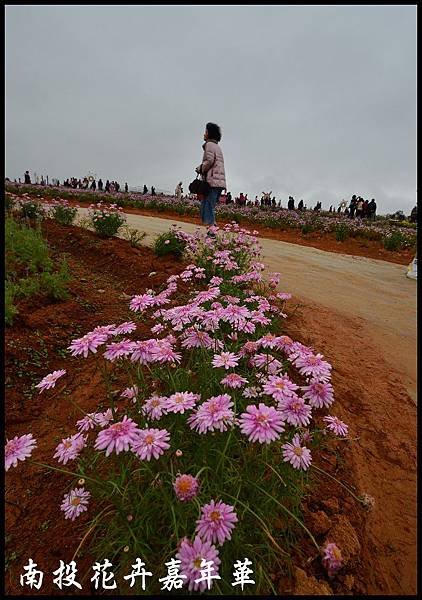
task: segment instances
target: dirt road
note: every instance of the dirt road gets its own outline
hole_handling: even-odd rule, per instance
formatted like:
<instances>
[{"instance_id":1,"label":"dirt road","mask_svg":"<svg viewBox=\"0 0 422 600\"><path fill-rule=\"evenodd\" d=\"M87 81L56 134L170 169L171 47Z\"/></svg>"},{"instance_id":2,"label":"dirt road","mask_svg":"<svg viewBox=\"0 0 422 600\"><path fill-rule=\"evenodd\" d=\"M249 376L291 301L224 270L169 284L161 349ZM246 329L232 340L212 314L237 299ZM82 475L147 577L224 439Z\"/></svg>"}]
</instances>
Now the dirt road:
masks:
<instances>
[{"instance_id":1,"label":"dirt road","mask_svg":"<svg viewBox=\"0 0 422 600\"><path fill-rule=\"evenodd\" d=\"M362 532L362 561L361 580L368 594L416 594L416 282L405 277L406 268L400 265L366 258L332 253L308 247L267 239L260 239L263 249L263 257L270 270L280 272L282 276L280 290L294 294L290 304L290 318L286 320L286 332L324 354L333 365L333 382L336 393L336 413L349 424L352 435L358 439L345 449L345 458L359 492L368 494L375 499L375 506L368 516L365 532ZM169 230L171 220L130 214L126 216L129 225L147 233L145 243L150 244L158 233ZM184 231L195 232L196 225L179 222Z\"/></svg>"}]
</instances>

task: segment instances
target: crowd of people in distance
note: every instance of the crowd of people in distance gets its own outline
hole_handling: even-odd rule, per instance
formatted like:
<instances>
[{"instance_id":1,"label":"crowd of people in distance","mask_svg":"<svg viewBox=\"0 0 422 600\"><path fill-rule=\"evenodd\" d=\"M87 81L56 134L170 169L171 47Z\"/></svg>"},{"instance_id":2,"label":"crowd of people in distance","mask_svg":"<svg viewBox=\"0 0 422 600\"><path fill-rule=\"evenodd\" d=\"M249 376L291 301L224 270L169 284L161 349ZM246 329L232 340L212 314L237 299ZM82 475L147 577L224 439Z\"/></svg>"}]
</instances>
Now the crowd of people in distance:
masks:
<instances>
[{"instance_id":1,"label":"crowd of people in distance","mask_svg":"<svg viewBox=\"0 0 422 600\"><path fill-rule=\"evenodd\" d=\"M93 177L86 177L82 178L70 177L63 181L62 186L73 189L82 189L86 190L89 189L95 191L97 190L112 193L119 192L121 188L119 183L115 181L110 181L107 179L105 185L100 177L97 182ZM156 195L156 190L154 186L151 186L151 192L149 192L148 187L144 184L142 193L145 195L149 194L153 196ZM48 175L46 181L42 175L40 181L37 176L35 183L43 186L48 185ZM24 174L24 184L31 184L31 179L28 169ZM57 179L53 179L51 185L60 186L60 181ZM125 182L124 190L125 194L129 192L129 188L127 182ZM19 177L19 183L21 183L21 179Z\"/></svg>"},{"instance_id":2,"label":"crowd of people in distance","mask_svg":"<svg viewBox=\"0 0 422 600\"><path fill-rule=\"evenodd\" d=\"M375 221L376 217L377 207L375 199L364 199L360 196L353 195L348 206L346 200L342 200L337 208L331 205L328 212L333 213L342 213L352 219L357 218ZM236 206L253 206L262 208L283 209L281 198L277 201L271 192L262 192L261 197L255 196L254 200L248 198L248 194L241 193L233 198L231 192L225 190L225 193L221 195L219 203L228 205L232 204ZM97 190L111 193L121 191L119 182L106 180L105 185L100 177L97 182L93 177L76 178L72 177L65 180L62 185L69 188ZM302 199L298 202L296 208L294 196L288 196L287 210L307 211L307 207ZM183 185L181 180L176 186L174 196L180 201L187 198L192 199L196 196L190 194L183 196ZM151 185L151 190L144 184L142 194L153 196L157 195L155 187ZM412 222L417 223L417 206L412 209L409 219ZM37 175L35 183L48 186L48 177L41 176L40 181ZM24 184L31 184L31 178L28 169L24 174ZM322 211L322 203L318 202L311 210L318 212ZM60 180L52 179L50 184L60 186ZM124 190L127 194L129 189L126 181Z\"/></svg>"}]
</instances>

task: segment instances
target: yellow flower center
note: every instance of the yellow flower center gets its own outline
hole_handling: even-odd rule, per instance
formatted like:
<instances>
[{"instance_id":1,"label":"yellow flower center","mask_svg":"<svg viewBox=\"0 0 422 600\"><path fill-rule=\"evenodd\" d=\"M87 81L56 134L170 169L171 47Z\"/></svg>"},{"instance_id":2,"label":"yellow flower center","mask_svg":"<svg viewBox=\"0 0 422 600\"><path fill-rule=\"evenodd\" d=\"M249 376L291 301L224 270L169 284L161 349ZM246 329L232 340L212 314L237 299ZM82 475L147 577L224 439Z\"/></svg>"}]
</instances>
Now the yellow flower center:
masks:
<instances>
[{"instance_id":1,"label":"yellow flower center","mask_svg":"<svg viewBox=\"0 0 422 600\"><path fill-rule=\"evenodd\" d=\"M148 434L145 438L145 442L148 444L152 444L154 441L154 436L152 434Z\"/></svg>"},{"instance_id":2,"label":"yellow flower center","mask_svg":"<svg viewBox=\"0 0 422 600\"><path fill-rule=\"evenodd\" d=\"M190 491L192 486L192 484L190 480L186 479L179 481L178 484L179 491L184 493Z\"/></svg>"},{"instance_id":3,"label":"yellow flower center","mask_svg":"<svg viewBox=\"0 0 422 600\"><path fill-rule=\"evenodd\" d=\"M198 569L201 567L202 559L202 557L198 557L193 561L193 565Z\"/></svg>"},{"instance_id":4,"label":"yellow flower center","mask_svg":"<svg viewBox=\"0 0 422 600\"><path fill-rule=\"evenodd\" d=\"M158 407L160 405L160 401L158 399L154 399L153 401L152 399L151 406L154 407Z\"/></svg>"},{"instance_id":5,"label":"yellow flower center","mask_svg":"<svg viewBox=\"0 0 422 600\"><path fill-rule=\"evenodd\" d=\"M217 510L210 512L210 519L215 522L219 521L221 517L220 513L221 512Z\"/></svg>"},{"instance_id":6,"label":"yellow flower center","mask_svg":"<svg viewBox=\"0 0 422 600\"><path fill-rule=\"evenodd\" d=\"M276 387L279 389L284 389L285 385L285 383L286 382L281 381L277 382Z\"/></svg>"},{"instance_id":7,"label":"yellow flower center","mask_svg":"<svg viewBox=\"0 0 422 600\"><path fill-rule=\"evenodd\" d=\"M259 414L261 415L258 415L257 420L259 423L266 423L268 419L267 415L263 414Z\"/></svg>"},{"instance_id":8,"label":"yellow flower center","mask_svg":"<svg viewBox=\"0 0 422 600\"><path fill-rule=\"evenodd\" d=\"M65 441L64 440L63 444L66 449L68 449L72 447L72 442L69 440Z\"/></svg>"},{"instance_id":9,"label":"yellow flower center","mask_svg":"<svg viewBox=\"0 0 422 600\"><path fill-rule=\"evenodd\" d=\"M296 447L294 448L294 452L298 457L302 456L302 452L303 454L302 448L298 447Z\"/></svg>"},{"instance_id":10,"label":"yellow flower center","mask_svg":"<svg viewBox=\"0 0 422 600\"><path fill-rule=\"evenodd\" d=\"M341 560L342 558L341 552L339 548L337 547L336 547L332 550L334 558L337 560Z\"/></svg>"},{"instance_id":11,"label":"yellow flower center","mask_svg":"<svg viewBox=\"0 0 422 600\"><path fill-rule=\"evenodd\" d=\"M81 501L82 500L78 497L76 497L71 500L71 504L74 506L76 506L80 505Z\"/></svg>"}]
</instances>

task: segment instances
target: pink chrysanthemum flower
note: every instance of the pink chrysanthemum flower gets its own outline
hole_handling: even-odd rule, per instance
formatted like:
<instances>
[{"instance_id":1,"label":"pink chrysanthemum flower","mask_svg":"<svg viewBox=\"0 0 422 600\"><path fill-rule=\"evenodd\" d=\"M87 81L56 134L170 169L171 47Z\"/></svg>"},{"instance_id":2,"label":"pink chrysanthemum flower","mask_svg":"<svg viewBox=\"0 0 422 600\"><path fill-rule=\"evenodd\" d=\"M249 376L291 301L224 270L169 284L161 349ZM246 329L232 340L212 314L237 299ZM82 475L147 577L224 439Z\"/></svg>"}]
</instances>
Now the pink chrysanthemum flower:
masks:
<instances>
[{"instance_id":1,"label":"pink chrysanthemum flower","mask_svg":"<svg viewBox=\"0 0 422 600\"><path fill-rule=\"evenodd\" d=\"M315 380L317 381L311 381L309 385L301 387L304 391L303 398L307 400L311 406L316 408L329 407L334 401L334 394L332 385L329 383L325 383Z\"/></svg>"},{"instance_id":2,"label":"pink chrysanthemum flower","mask_svg":"<svg viewBox=\"0 0 422 600\"><path fill-rule=\"evenodd\" d=\"M296 396L295 392L300 387L293 382L287 375L273 376L269 376L268 380L263 387L263 391L267 394L271 396L277 401L281 401L288 398Z\"/></svg>"},{"instance_id":3,"label":"pink chrysanthemum flower","mask_svg":"<svg viewBox=\"0 0 422 600\"><path fill-rule=\"evenodd\" d=\"M334 543L327 543L323 549L323 556L322 560L323 564L326 568L329 575L330 576L334 575L341 567L343 563L343 560L341 552L338 546Z\"/></svg>"},{"instance_id":4,"label":"pink chrysanthemum flower","mask_svg":"<svg viewBox=\"0 0 422 600\"><path fill-rule=\"evenodd\" d=\"M177 497L180 501L184 502L189 501L197 495L199 488L199 483L197 478L187 474L183 474L177 476L174 483L174 489Z\"/></svg>"},{"instance_id":5,"label":"pink chrysanthemum flower","mask_svg":"<svg viewBox=\"0 0 422 600\"><path fill-rule=\"evenodd\" d=\"M108 425L113 419L113 414L111 409L107 409L105 412L101 413L97 413L96 418L100 426L100 427L104 427Z\"/></svg>"},{"instance_id":6,"label":"pink chrysanthemum flower","mask_svg":"<svg viewBox=\"0 0 422 600\"><path fill-rule=\"evenodd\" d=\"M138 341L133 343L133 350L131 358L131 362L138 362L141 364L147 364L155 360L154 353L157 348L157 340L153 339L152 339Z\"/></svg>"},{"instance_id":7,"label":"pink chrysanthemum flower","mask_svg":"<svg viewBox=\"0 0 422 600\"><path fill-rule=\"evenodd\" d=\"M220 383L232 389L241 388L243 385L248 383L247 379L235 373L230 373L223 378Z\"/></svg>"},{"instance_id":8,"label":"pink chrysanthemum flower","mask_svg":"<svg viewBox=\"0 0 422 600\"><path fill-rule=\"evenodd\" d=\"M168 412L179 413L183 413L188 410L192 409L200 398L200 395L192 393L185 391L187 392L178 392L170 396L165 403L165 407Z\"/></svg>"},{"instance_id":9,"label":"pink chrysanthemum flower","mask_svg":"<svg viewBox=\"0 0 422 600\"><path fill-rule=\"evenodd\" d=\"M7 441L5 447L5 470L8 471L11 466L16 467L19 460L23 461L31 456L32 451L37 447L36 441L31 434L27 434L20 436L16 436L12 439Z\"/></svg>"},{"instance_id":10,"label":"pink chrysanthemum flower","mask_svg":"<svg viewBox=\"0 0 422 600\"><path fill-rule=\"evenodd\" d=\"M165 327L161 324L159 323L157 324L151 328L151 332L155 335L156 335L164 331L165 329Z\"/></svg>"},{"instance_id":11,"label":"pink chrysanthemum flower","mask_svg":"<svg viewBox=\"0 0 422 600\"><path fill-rule=\"evenodd\" d=\"M224 367L227 371L229 368L233 368L237 366L240 359L239 355L229 352L223 352L219 355L215 354L211 365L215 368Z\"/></svg>"},{"instance_id":12,"label":"pink chrysanthemum flower","mask_svg":"<svg viewBox=\"0 0 422 600\"><path fill-rule=\"evenodd\" d=\"M88 502L91 494L83 488L75 488L65 495L61 505L61 509L65 514L65 518L74 521L79 515L87 510Z\"/></svg>"},{"instance_id":13,"label":"pink chrysanthemum flower","mask_svg":"<svg viewBox=\"0 0 422 600\"><path fill-rule=\"evenodd\" d=\"M282 367L282 363L273 356L269 354L260 353L251 358L250 361L251 365L257 367L266 371L271 374L275 374L279 372Z\"/></svg>"},{"instance_id":14,"label":"pink chrysanthemum flower","mask_svg":"<svg viewBox=\"0 0 422 600\"><path fill-rule=\"evenodd\" d=\"M142 409L145 415L154 420L160 419L163 415L167 414L166 404L169 398L162 396L152 396L151 398L147 399Z\"/></svg>"},{"instance_id":15,"label":"pink chrysanthemum flower","mask_svg":"<svg viewBox=\"0 0 422 600\"><path fill-rule=\"evenodd\" d=\"M301 446L301 440L299 434L295 434L291 442L292 443L287 443L282 446L283 452L283 458L284 462L288 462L292 464L293 468L298 469L307 470L312 462L311 451L305 447Z\"/></svg>"},{"instance_id":16,"label":"pink chrysanthemum flower","mask_svg":"<svg viewBox=\"0 0 422 600\"><path fill-rule=\"evenodd\" d=\"M133 352L134 346L134 342L128 339L123 339L123 340L106 345L106 351L103 355L104 357L112 362L119 358L127 356Z\"/></svg>"},{"instance_id":17,"label":"pink chrysanthemum flower","mask_svg":"<svg viewBox=\"0 0 422 600\"><path fill-rule=\"evenodd\" d=\"M91 430L100 425L100 421L99 416L102 413L88 413L84 418L77 421L76 425L80 432L87 431Z\"/></svg>"},{"instance_id":18,"label":"pink chrysanthemum flower","mask_svg":"<svg viewBox=\"0 0 422 600\"><path fill-rule=\"evenodd\" d=\"M135 422L130 418L125 415L122 421L114 424L99 433L95 443L95 448L98 450L106 450L106 456L108 456L114 451L118 454L122 451L128 451L133 444L133 443L137 441L140 430Z\"/></svg>"},{"instance_id":19,"label":"pink chrysanthemum flower","mask_svg":"<svg viewBox=\"0 0 422 600\"><path fill-rule=\"evenodd\" d=\"M91 332L78 339L73 340L68 348L71 352L71 356L77 356L82 354L86 359L89 352L96 353L98 347L106 342L109 335L100 333Z\"/></svg>"},{"instance_id":20,"label":"pink chrysanthemum flower","mask_svg":"<svg viewBox=\"0 0 422 600\"><path fill-rule=\"evenodd\" d=\"M212 499L210 503L202 507L201 512L201 517L197 522L197 526L195 532L200 536L202 540L222 545L227 539L231 539L231 533L238 519L233 506L228 505L219 500L217 503Z\"/></svg>"},{"instance_id":21,"label":"pink chrysanthemum flower","mask_svg":"<svg viewBox=\"0 0 422 600\"><path fill-rule=\"evenodd\" d=\"M330 379L332 366L328 362L323 360L323 356L320 354L312 355L300 356L295 360L295 364L301 374L318 380L325 381Z\"/></svg>"},{"instance_id":22,"label":"pink chrysanthemum flower","mask_svg":"<svg viewBox=\"0 0 422 600\"><path fill-rule=\"evenodd\" d=\"M199 406L197 410L189 417L187 421L191 428L202 434L211 431L217 430L221 432L226 431L231 423L233 423L234 415L232 398L227 394L212 397Z\"/></svg>"},{"instance_id":23,"label":"pink chrysanthemum flower","mask_svg":"<svg viewBox=\"0 0 422 600\"><path fill-rule=\"evenodd\" d=\"M53 372L45 376L35 387L40 389L39 394L46 389L49 389L55 387L57 380L61 377L66 374L66 370L62 369L62 370L53 371Z\"/></svg>"},{"instance_id":24,"label":"pink chrysanthemum flower","mask_svg":"<svg viewBox=\"0 0 422 600\"><path fill-rule=\"evenodd\" d=\"M163 363L167 362L172 363L180 363L182 358L180 353L175 352L170 343L166 342L163 340L157 340L157 346L153 354L154 360L156 362Z\"/></svg>"},{"instance_id":25,"label":"pink chrysanthemum flower","mask_svg":"<svg viewBox=\"0 0 422 600\"><path fill-rule=\"evenodd\" d=\"M260 388L256 386L252 386L245 388L243 391L243 395L244 397L249 399L258 397L261 393Z\"/></svg>"},{"instance_id":26,"label":"pink chrysanthemum flower","mask_svg":"<svg viewBox=\"0 0 422 600\"><path fill-rule=\"evenodd\" d=\"M116 335L125 334L130 333L136 330L137 326L134 322L129 321L123 323L118 326L113 330L113 334Z\"/></svg>"},{"instance_id":27,"label":"pink chrysanthemum flower","mask_svg":"<svg viewBox=\"0 0 422 600\"><path fill-rule=\"evenodd\" d=\"M183 348L197 348L195 347L204 348L211 348L213 345L213 340L210 335L206 332L191 328L185 332L183 340L181 344Z\"/></svg>"},{"instance_id":28,"label":"pink chrysanthemum flower","mask_svg":"<svg viewBox=\"0 0 422 600\"><path fill-rule=\"evenodd\" d=\"M157 429L152 428L148 429L144 429L139 432L137 440L132 446L133 451L140 459L150 461L153 456L157 460L170 446L168 442L170 438L170 435L168 431L164 429L161 430Z\"/></svg>"},{"instance_id":29,"label":"pink chrysanthemum flower","mask_svg":"<svg viewBox=\"0 0 422 600\"><path fill-rule=\"evenodd\" d=\"M268 333L256 341L260 345L264 348L275 348L276 346L277 337L274 335L270 333Z\"/></svg>"},{"instance_id":30,"label":"pink chrysanthemum flower","mask_svg":"<svg viewBox=\"0 0 422 600\"><path fill-rule=\"evenodd\" d=\"M204 591L207 587L207 580L195 583L196 580L202 579L201 572L201 565L203 560L212 561L213 570L210 571L213 575L218 574L218 568L221 562L219 558L219 554L215 546L208 542L203 542L199 536L196 536L193 543L186 538L183 539L176 554L176 558L181 561L181 574L185 576L189 591ZM213 582L211 579L211 586Z\"/></svg>"},{"instance_id":31,"label":"pink chrysanthemum flower","mask_svg":"<svg viewBox=\"0 0 422 600\"><path fill-rule=\"evenodd\" d=\"M273 407L267 406L263 403L259 403L258 407L254 405L250 405L246 408L246 412L241 414L240 419L240 428L243 433L248 436L249 441L263 443L269 443L277 439L284 430L283 420L281 414Z\"/></svg>"},{"instance_id":32,"label":"pink chrysanthemum flower","mask_svg":"<svg viewBox=\"0 0 422 600\"><path fill-rule=\"evenodd\" d=\"M290 397L285 398L279 402L278 407L284 420L290 424L296 426L305 426L310 423L312 408L306 404L305 401L296 394L295 394Z\"/></svg>"},{"instance_id":33,"label":"pink chrysanthemum flower","mask_svg":"<svg viewBox=\"0 0 422 600\"><path fill-rule=\"evenodd\" d=\"M139 295L136 295L131 299L130 304L130 309L136 312L142 312L147 308L153 306L155 302L154 296L147 294L143 294Z\"/></svg>"},{"instance_id":34,"label":"pink chrysanthemum flower","mask_svg":"<svg viewBox=\"0 0 422 600\"><path fill-rule=\"evenodd\" d=\"M114 335L115 329L115 324L110 324L112 325L99 326L95 327L93 331L89 333L98 334L102 334L107 336L108 337Z\"/></svg>"},{"instance_id":35,"label":"pink chrysanthemum flower","mask_svg":"<svg viewBox=\"0 0 422 600\"><path fill-rule=\"evenodd\" d=\"M348 432L348 425L335 416L327 416L323 419L327 424L327 428L339 436L347 436Z\"/></svg>"},{"instance_id":36,"label":"pink chrysanthemum flower","mask_svg":"<svg viewBox=\"0 0 422 600\"><path fill-rule=\"evenodd\" d=\"M65 464L69 461L75 460L79 455L81 451L86 445L86 438L80 432L74 435L61 440L63 441L56 447L56 451L53 458L57 458L58 462Z\"/></svg>"},{"instance_id":37,"label":"pink chrysanthemum flower","mask_svg":"<svg viewBox=\"0 0 422 600\"><path fill-rule=\"evenodd\" d=\"M137 396L139 392L138 386L134 385L125 389L121 394L121 397L129 399L135 401Z\"/></svg>"}]
</instances>

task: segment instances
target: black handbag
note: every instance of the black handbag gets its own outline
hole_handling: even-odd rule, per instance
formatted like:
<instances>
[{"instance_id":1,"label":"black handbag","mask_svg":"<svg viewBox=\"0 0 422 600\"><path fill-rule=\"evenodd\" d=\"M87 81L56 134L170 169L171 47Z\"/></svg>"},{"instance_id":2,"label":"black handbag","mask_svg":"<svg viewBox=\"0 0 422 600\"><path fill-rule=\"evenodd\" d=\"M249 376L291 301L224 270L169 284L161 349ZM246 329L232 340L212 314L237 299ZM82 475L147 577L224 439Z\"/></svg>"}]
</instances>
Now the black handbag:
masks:
<instances>
[{"instance_id":1,"label":"black handbag","mask_svg":"<svg viewBox=\"0 0 422 600\"><path fill-rule=\"evenodd\" d=\"M189 185L189 191L193 194L200 194L205 196L208 195L208 194L211 189L211 187L207 181L198 179L198 174L195 179Z\"/></svg>"}]
</instances>

